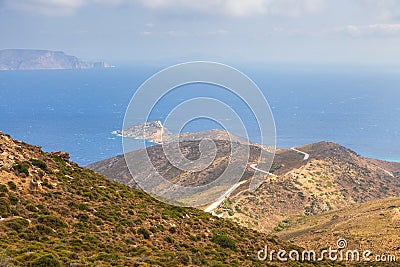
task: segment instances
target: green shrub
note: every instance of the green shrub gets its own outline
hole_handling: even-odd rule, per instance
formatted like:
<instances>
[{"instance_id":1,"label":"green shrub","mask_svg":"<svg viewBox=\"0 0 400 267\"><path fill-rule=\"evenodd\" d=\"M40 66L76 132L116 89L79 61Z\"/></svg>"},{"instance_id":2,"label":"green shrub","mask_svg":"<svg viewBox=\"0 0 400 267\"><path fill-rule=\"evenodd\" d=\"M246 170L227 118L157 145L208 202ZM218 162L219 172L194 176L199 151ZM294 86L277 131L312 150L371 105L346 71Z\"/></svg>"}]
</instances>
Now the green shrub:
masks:
<instances>
[{"instance_id":1,"label":"green shrub","mask_svg":"<svg viewBox=\"0 0 400 267\"><path fill-rule=\"evenodd\" d=\"M29 176L29 165L27 164L17 164L13 166L13 169L16 175L21 176ZM22 175L23 174L25 175Z\"/></svg>"},{"instance_id":2,"label":"green shrub","mask_svg":"<svg viewBox=\"0 0 400 267\"><path fill-rule=\"evenodd\" d=\"M46 225L54 229L63 228L67 227L67 224L60 218L54 215L43 215L38 218L38 222Z\"/></svg>"},{"instance_id":3,"label":"green shrub","mask_svg":"<svg viewBox=\"0 0 400 267\"><path fill-rule=\"evenodd\" d=\"M18 216L20 214L18 210L16 209L11 209L11 214L14 216Z\"/></svg>"},{"instance_id":4,"label":"green shrub","mask_svg":"<svg viewBox=\"0 0 400 267\"><path fill-rule=\"evenodd\" d=\"M99 225L99 226L104 225L103 221L101 219L97 218L96 218L93 220L94 224Z\"/></svg>"},{"instance_id":5,"label":"green shrub","mask_svg":"<svg viewBox=\"0 0 400 267\"><path fill-rule=\"evenodd\" d=\"M157 227L152 226L152 227L149 228L150 232L155 233L158 231Z\"/></svg>"},{"instance_id":6,"label":"green shrub","mask_svg":"<svg viewBox=\"0 0 400 267\"><path fill-rule=\"evenodd\" d=\"M180 207L171 207L168 209L166 209L162 211L162 215L164 215L164 217L167 215L174 219L178 219L183 217L184 213L183 209Z\"/></svg>"},{"instance_id":7,"label":"green shrub","mask_svg":"<svg viewBox=\"0 0 400 267\"><path fill-rule=\"evenodd\" d=\"M11 190L16 190L17 188L16 184L12 181L10 181L9 180L8 185Z\"/></svg>"},{"instance_id":8,"label":"green shrub","mask_svg":"<svg viewBox=\"0 0 400 267\"><path fill-rule=\"evenodd\" d=\"M51 183L45 182L44 183L43 181L42 186L44 186L50 189L54 189L54 187Z\"/></svg>"},{"instance_id":9,"label":"green shrub","mask_svg":"<svg viewBox=\"0 0 400 267\"><path fill-rule=\"evenodd\" d=\"M25 207L27 210L33 212L37 212L38 210L34 204L32 203L28 203Z\"/></svg>"},{"instance_id":10,"label":"green shrub","mask_svg":"<svg viewBox=\"0 0 400 267\"><path fill-rule=\"evenodd\" d=\"M0 192L2 192L7 193L8 191L7 185L6 187L4 184L0 184Z\"/></svg>"},{"instance_id":11,"label":"green shrub","mask_svg":"<svg viewBox=\"0 0 400 267\"><path fill-rule=\"evenodd\" d=\"M119 259L119 256L116 254L110 254L103 252L101 252L96 256L96 260L105 261L115 261Z\"/></svg>"},{"instance_id":12,"label":"green shrub","mask_svg":"<svg viewBox=\"0 0 400 267\"><path fill-rule=\"evenodd\" d=\"M236 245L234 240L228 236L227 235L224 231L214 231L214 234L212 238L211 239L212 242L217 244L224 248L228 248L234 250L236 249Z\"/></svg>"},{"instance_id":13,"label":"green shrub","mask_svg":"<svg viewBox=\"0 0 400 267\"><path fill-rule=\"evenodd\" d=\"M40 160L36 159L30 159L30 161L32 164L32 165L37 167L45 171L47 171L47 164L44 162Z\"/></svg>"},{"instance_id":14,"label":"green shrub","mask_svg":"<svg viewBox=\"0 0 400 267\"><path fill-rule=\"evenodd\" d=\"M42 257L36 259L28 264L28 267L60 267L62 266L58 260L51 254L46 254L48 255L40 256Z\"/></svg>"},{"instance_id":15,"label":"green shrub","mask_svg":"<svg viewBox=\"0 0 400 267\"><path fill-rule=\"evenodd\" d=\"M83 213L78 215L78 219L82 222L88 222L90 217L86 214Z\"/></svg>"},{"instance_id":16,"label":"green shrub","mask_svg":"<svg viewBox=\"0 0 400 267\"><path fill-rule=\"evenodd\" d=\"M7 217L10 211L10 207L8 202L4 199L0 198L0 216L5 217Z\"/></svg>"},{"instance_id":17,"label":"green shrub","mask_svg":"<svg viewBox=\"0 0 400 267\"><path fill-rule=\"evenodd\" d=\"M147 229L143 228L139 228L137 231L137 233L142 235L145 239L149 239L150 237L150 233Z\"/></svg>"},{"instance_id":18,"label":"green shrub","mask_svg":"<svg viewBox=\"0 0 400 267\"><path fill-rule=\"evenodd\" d=\"M182 252L178 253L178 254L176 258L177 261L184 266L188 266L190 264L191 260L191 259L187 252Z\"/></svg>"},{"instance_id":19,"label":"green shrub","mask_svg":"<svg viewBox=\"0 0 400 267\"><path fill-rule=\"evenodd\" d=\"M31 159L29 160L32 165L37 167L43 170L47 170L47 164L44 162L40 160L36 159Z\"/></svg>"},{"instance_id":20,"label":"green shrub","mask_svg":"<svg viewBox=\"0 0 400 267\"><path fill-rule=\"evenodd\" d=\"M29 226L29 222L25 219L20 218L16 218L6 222L5 224L7 227L12 229L19 233L23 230Z\"/></svg>"},{"instance_id":21,"label":"green shrub","mask_svg":"<svg viewBox=\"0 0 400 267\"><path fill-rule=\"evenodd\" d=\"M87 232L88 230L89 229L85 226L87 225L81 222L79 222L74 224L74 228L76 228L83 232Z\"/></svg>"},{"instance_id":22,"label":"green shrub","mask_svg":"<svg viewBox=\"0 0 400 267\"><path fill-rule=\"evenodd\" d=\"M41 224L37 224L33 229L38 233L41 235L48 235L53 236L55 234L53 230L49 227L45 225Z\"/></svg>"},{"instance_id":23,"label":"green shrub","mask_svg":"<svg viewBox=\"0 0 400 267\"><path fill-rule=\"evenodd\" d=\"M16 205L19 201L18 197L17 197L13 195L9 195L8 198L10 202L12 205Z\"/></svg>"},{"instance_id":24,"label":"green shrub","mask_svg":"<svg viewBox=\"0 0 400 267\"><path fill-rule=\"evenodd\" d=\"M88 204L84 203L80 203L78 206L79 210L85 211L89 210L89 208Z\"/></svg>"}]
</instances>

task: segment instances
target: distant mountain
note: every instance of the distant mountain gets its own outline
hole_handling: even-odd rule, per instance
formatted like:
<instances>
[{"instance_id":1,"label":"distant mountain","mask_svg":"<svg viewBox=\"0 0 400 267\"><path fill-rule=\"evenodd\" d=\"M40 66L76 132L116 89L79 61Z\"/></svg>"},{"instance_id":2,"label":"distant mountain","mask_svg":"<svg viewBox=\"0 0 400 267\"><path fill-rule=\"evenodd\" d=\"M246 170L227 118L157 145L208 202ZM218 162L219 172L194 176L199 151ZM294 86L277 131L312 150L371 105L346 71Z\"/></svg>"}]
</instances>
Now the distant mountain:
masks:
<instances>
[{"instance_id":1,"label":"distant mountain","mask_svg":"<svg viewBox=\"0 0 400 267\"><path fill-rule=\"evenodd\" d=\"M68 55L63 52L59 51L40 50L22 49L9 49L5 50L0 50L0 70L30 70L53 69L83 69L104 68L111 67L110 65L104 62L91 62L83 61L74 56Z\"/></svg>"},{"instance_id":2,"label":"distant mountain","mask_svg":"<svg viewBox=\"0 0 400 267\"><path fill-rule=\"evenodd\" d=\"M198 209L175 207L159 202L141 191L113 182L94 172L80 167L69 160L69 154L60 152L50 153L43 152L40 148L15 140L0 131L0 266L73 266L245 266L259 266L257 251L266 245L271 249L285 249L289 252L294 246L277 238L241 227L236 223L223 219L216 218ZM272 262L267 266L286 266L286 263ZM323 262L317 262L314 266L328 266Z\"/></svg>"}]
</instances>

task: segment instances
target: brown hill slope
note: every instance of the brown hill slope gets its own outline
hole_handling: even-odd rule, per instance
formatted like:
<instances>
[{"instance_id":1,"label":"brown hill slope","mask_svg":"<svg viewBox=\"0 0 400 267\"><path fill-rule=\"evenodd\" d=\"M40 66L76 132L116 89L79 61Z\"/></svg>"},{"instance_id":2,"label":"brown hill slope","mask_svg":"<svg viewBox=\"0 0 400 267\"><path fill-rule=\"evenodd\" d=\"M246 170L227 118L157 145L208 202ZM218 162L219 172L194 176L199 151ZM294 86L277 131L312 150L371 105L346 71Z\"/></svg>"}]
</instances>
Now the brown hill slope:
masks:
<instances>
[{"instance_id":1,"label":"brown hill slope","mask_svg":"<svg viewBox=\"0 0 400 267\"><path fill-rule=\"evenodd\" d=\"M145 163L149 159L158 172L165 178L174 183L186 186L204 185L214 180L223 173L230 161L232 165L240 158L231 159L231 152L235 151L238 155L246 154L239 151L245 151L248 145L247 141L238 138L233 142L226 141L229 139L225 131L215 130L210 131L195 133L187 133L181 134L180 148L183 155L190 160L197 160L200 156L199 144L203 138L212 138L215 142L217 151L215 159L212 162L206 169L196 172L183 171L173 166L168 160L161 145L157 145L128 153L127 156L131 161L135 162L136 168L132 168L132 173L130 174L123 155L101 161L89 165L86 167L106 176L110 179L136 188L135 178L139 177L147 177L153 175L152 171L147 168ZM249 158L249 162L256 162L261 152L261 147L257 145L250 145ZM254 170L248 166L241 179L246 179L254 174Z\"/></svg>"},{"instance_id":2,"label":"brown hill slope","mask_svg":"<svg viewBox=\"0 0 400 267\"><path fill-rule=\"evenodd\" d=\"M400 240L399 236L400 228L400 197L372 201L360 204L354 204L342 209L311 216L294 216L280 223L280 231L276 234L282 238L304 247L323 248L329 245L333 247L338 239L342 238L346 239L350 249L368 249L378 254L396 255L398 260L400 256Z\"/></svg>"},{"instance_id":3,"label":"brown hill slope","mask_svg":"<svg viewBox=\"0 0 400 267\"><path fill-rule=\"evenodd\" d=\"M264 232L270 232L281 221L290 216L301 214L316 214L335 209L341 208L353 203L358 203L400 195L400 163L391 163L362 157L350 150L330 142L321 142L296 148L310 155L308 159L304 160L304 155L290 149L279 149L276 154L271 171L275 176L265 175L265 182L253 193L247 192L248 184L244 184L234 191L231 195L215 212L221 216L230 218L245 226ZM120 156L90 165L88 167L122 183L133 185L133 181L125 165L124 158ZM221 170L225 166L220 163L213 166L210 171L194 174L169 172L170 179L176 181L188 181L192 179L198 182L206 182L207 177L219 174L215 169ZM163 160L153 162L161 172L169 170L167 161L163 156L161 145L148 148L154 158L158 157ZM261 148L252 144L253 159L256 159L257 153ZM133 175L142 175L146 173L138 167ZM226 151L221 151L219 158L227 159ZM249 176L255 171L248 167L245 173ZM187 157L193 156L194 152L189 151ZM196 147L196 143L189 145ZM139 151L132 154L139 155ZM183 142L183 146L188 145Z\"/></svg>"},{"instance_id":4,"label":"brown hill slope","mask_svg":"<svg viewBox=\"0 0 400 267\"><path fill-rule=\"evenodd\" d=\"M352 151L333 143L324 142L298 147L299 150L310 154L309 160L303 160L303 155L291 150L280 150L276 155L272 170L277 176L266 177L265 183L256 191L251 193L244 190L233 195L216 211L241 223L241 224L263 232L268 232L277 227L279 222L290 216L302 214L309 215L342 208L350 204L359 203L390 197L400 196L400 178L399 174L400 164L390 163L364 158Z\"/></svg>"},{"instance_id":5,"label":"brown hill slope","mask_svg":"<svg viewBox=\"0 0 400 267\"><path fill-rule=\"evenodd\" d=\"M215 266L258 266L257 251L265 245L274 248L289 248L285 243L266 235L242 227L232 222L214 217L197 209L174 207L157 201L140 191L111 181L100 175L70 162L66 153L45 153L38 147L19 142L0 132L0 251L11 258L10 262L20 266L60 266L59 263L68 266Z\"/></svg>"}]
</instances>

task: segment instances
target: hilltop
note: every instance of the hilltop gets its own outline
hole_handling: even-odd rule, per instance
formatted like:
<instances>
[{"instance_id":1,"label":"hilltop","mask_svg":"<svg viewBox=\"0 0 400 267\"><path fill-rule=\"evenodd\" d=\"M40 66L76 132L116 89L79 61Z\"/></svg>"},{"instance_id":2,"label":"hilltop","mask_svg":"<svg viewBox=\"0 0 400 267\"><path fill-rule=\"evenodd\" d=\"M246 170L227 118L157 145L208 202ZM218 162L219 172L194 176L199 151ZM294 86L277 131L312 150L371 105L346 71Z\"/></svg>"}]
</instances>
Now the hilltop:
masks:
<instances>
[{"instance_id":1,"label":"hilltop","mask_svg":"<svg viewBox=\"0 0 400 267\"><path fill-rule=\"evenodd\" d=\"M38 50L28 49L7 49L5 50L0 50L0 70L29 70L52 69L82 69L105 68L110 67L110 65L104 62L93 62L83 61L74 56L68 55L61 51Z\"/></svg>"},{"instance_id":2,"label":"hilltop","mask_svg":"<svg viewBox=\"0 0 400 267\"><path fill-rule=\"evenodd\" d=\"M56 152L52 153L43 152L40 147L26 144L0 132L0 243L1 253L10 257L10 263L26 266L109 266L249 266L258 265L257 251L265 245L275 249L283 248L290 249L295 247L273 237L244 228L233 222L214 217L197 209L176 207L161 203L140 191L112 181L90 170L82 168L70 161L67 153Z\"/></svg>"}]
</instances>

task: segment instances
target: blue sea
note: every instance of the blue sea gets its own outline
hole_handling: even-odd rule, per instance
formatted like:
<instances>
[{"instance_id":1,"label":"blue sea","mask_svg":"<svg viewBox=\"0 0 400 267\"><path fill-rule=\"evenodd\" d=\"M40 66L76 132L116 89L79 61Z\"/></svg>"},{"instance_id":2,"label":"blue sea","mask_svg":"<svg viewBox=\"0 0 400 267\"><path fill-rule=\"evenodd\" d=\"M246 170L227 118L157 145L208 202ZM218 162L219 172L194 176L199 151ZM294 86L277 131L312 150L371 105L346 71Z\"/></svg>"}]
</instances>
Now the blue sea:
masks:
<instances>
[{"instance_id":1,"label":"blue sea","mask_svg":"<svg viewBox=\"0 0 400 267\"><path fill-rule=\"evenodd\" d=\"M325 140L335 142L347 147L364 156L393 161L400 161L400 72L389 68L375 68L320 66L311 67L293 66L272 66L254 65L252 66L234 66L253 79L263 92L271 107L275 120L277 132L277 146L282 147L291 147ZM42 146L45 151L68 151L72 160L84 165L114 156L122 153L121 137L112 134L113 130L121 129L126 108L136 89L147 79L162 68L158 66L117 66L117 68L90 70L76 70L4 71L0 72L0 130L17 139L33 144ZM184 99L200 96L212 97L229 101L230 97L210 86L197 85L178 91L162 101L152 114L151 119L163 119L172 107ZM194 122L184 130L193 131L215 128L212 122ZM240 111L241 106L232 99L232 104ZM248 113L244 108L242 117L245 121Z\"/></svg>"}]
</instances>

